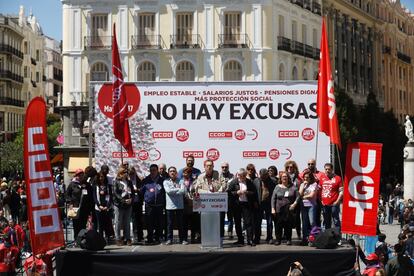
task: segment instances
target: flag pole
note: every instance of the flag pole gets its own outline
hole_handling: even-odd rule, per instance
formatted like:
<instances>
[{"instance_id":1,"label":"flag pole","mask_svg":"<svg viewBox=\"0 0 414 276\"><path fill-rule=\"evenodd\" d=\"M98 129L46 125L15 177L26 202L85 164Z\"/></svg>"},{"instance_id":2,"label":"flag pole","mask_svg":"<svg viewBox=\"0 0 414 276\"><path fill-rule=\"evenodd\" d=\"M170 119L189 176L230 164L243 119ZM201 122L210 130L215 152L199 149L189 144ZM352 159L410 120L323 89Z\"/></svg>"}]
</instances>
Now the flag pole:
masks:
<instances>
[{"instance_id":1,"label":"flag pole","mask_svg":"<svg viewBox=\"0 0 414 276\"><path fill-rule=\"evenodd\" d=\"M316 136L315 151L315 164L317 164L317 160L318 148L319 128L319 115L317 121Z\"/></svg>"},{"instance_id":2,"label":"flag pole","mask_svg":"<svg viewBox=\"0 0 414 276\"><path fill-rule=\"evenodd\" d=\"M123 164L123 147L121 143L120 144L121 161L121 167Z\"/></svg>"}]
</instances>

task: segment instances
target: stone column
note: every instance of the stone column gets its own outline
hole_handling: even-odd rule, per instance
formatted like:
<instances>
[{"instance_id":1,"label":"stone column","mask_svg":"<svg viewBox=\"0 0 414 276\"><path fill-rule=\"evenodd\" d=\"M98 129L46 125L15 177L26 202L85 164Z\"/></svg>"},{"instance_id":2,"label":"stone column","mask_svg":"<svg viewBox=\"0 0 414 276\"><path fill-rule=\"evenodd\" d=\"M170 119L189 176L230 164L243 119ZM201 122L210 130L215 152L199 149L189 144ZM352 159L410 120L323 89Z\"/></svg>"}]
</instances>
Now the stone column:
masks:
<instances>
[{"instance_id":1,"label":"stone column","mask_svg":"<svg viewBox=\"0 0 414 276\"><path fill-rule=\"evenodd\" d=\"M342 27L343 21L340 13L337 13L337 19L336 21L337 31L336 35L337 39L337 59L338 65L337 63L337 68L338 74L337 72L338 84L341 89L342 88L344 87L344 79L343 62L343 49L342 32L343 34Z\"/></svg>"},{"instance_id":2,"label":"stone column","mask_svg":"<svg viewBox=\"0 0 414 276\"><path fill-rule=\"evenodd\" d=\"M355 44L356 54L356 67L357 65L356 72L356 93L361 94L361 82L360 78L361 74L361 36L360 25L359 23L355 21L355 26L356 26L355 30L356 30L355 40L356 46Z\"/></svg>"},{"instance_id":3,"label":"stone column","mask_svg":"<svg viewBox=\"0 0 414 276\"><path fill-rule=\"evenodd\" d=\"M352 37L353 33L352 32L353 27L352 26L352 21L349 21L349 19L347 16L345 19L346 28L347 44L347 49L348 53L347 57L348 67L348 73L347 71L348 77L348 87L347 92L353 91L353 85L352 70L353 56L353 52Z\"/></svg>"},{"instance_id":4,"label":"stone column","mask_svg":"<svg viewBox=\"0 0 414 276\"><path fill-rule=\"evenodd\" d=\"M404 149L404 198L405 200L412 199L414 200L414 143L412 142L407 142L407 143Z\"/></svg>"}]
</instances>

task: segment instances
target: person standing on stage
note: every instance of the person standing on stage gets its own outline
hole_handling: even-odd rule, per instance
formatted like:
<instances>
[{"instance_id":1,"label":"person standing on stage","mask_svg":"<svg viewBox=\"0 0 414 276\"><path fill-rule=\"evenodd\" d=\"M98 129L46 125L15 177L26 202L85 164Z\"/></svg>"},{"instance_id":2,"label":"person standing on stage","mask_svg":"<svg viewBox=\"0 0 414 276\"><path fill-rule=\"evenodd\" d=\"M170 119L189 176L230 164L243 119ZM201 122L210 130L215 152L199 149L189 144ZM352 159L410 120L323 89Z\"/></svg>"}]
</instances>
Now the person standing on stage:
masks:
<instances>
[{"instance_id":1,"label":"person standing on stage","mask_svg":"<svg viewBox=\"0 0 414 276\"><path fill-rule=\"evenodd\" d=\"M262 168L259 172L259 178L257 178L252 182L255 186L257 192L258 202L258 215L256 216L256 220L254 224L255 232L255 236L254 241L256 244L260 244L262 218L264 217L266 221L267 226L267 230L266 243L273 243L273 239L272 235L273 231L273 225L271 209L271 197L276 184L274 180L270 178L267 168Z\"/></svg>"},{"instance_id":2,"label":"person standing on stage","mask_svg":"<svg viewBox=\"0 0 414 276\"><path fill-rule=\"evenodd\" d=\"M132 210L133 230L134 242L139 242L143 241L144 236L143 231L143 196L141 192L142 186L142 181L138 175L137 176L136 169L132 166L130 166L129 171L129 179L131 182L134 190L135 196L132 205Z\"/></svg>"},{"instance_id":3,"label":"person standing on stage","mask_svg":"<svg viewBox=\"0 0 414 276\"><path fill-rule=\"evenodd\" d=\"M169 178L169 175L167 171L167 167L165 163L161 163L157 166L159 166L159 173L161 177L165 179Z\"/></svg>"},{"instance_id":4,"label":"person standing on stage","mask_svg":"<svg viewBox=\"0 0 414 276\"><path fill-rule=\"evenodd\" d=\"M230 182L228 187L229 201L229 205L233 210L236 232L238 239L233 245L244 245L244 240L241 223L243 217L244 227L246 229L247 237L247 243L251 246L255 246L256 244L253 239L254 235L253 220L253 216L254 212L258 209L258 201L256 188L252 181L247 178L247 171L242 168L237 172L237 177Z\"/></svg>"},{"instance_id":5,"label":"person standing on stage","mask_svg":"<svg viewBox=\"0 0 414 276\"><path fill-rule=\"evenodd\" d=\"M150 244L156 243L160 243L162 238L163 211L165 204L165 191L163 185L163 178L159 175L158 166L155 164L150 164L150 173L143 181L142 193L144 197L146 217L147 233L147 242Z\"/></svg>"},{"instance_id":6,"label":"person standing on stage","mask_svg":"<svg viewBox=\"0 0 414 276\"><path fill-rule=\"evenodd\" d=\"M194 163L195 161L194 156L190 155L186 158L186 167L188 167L192 169L192 172L191 177L195 180L201 173L202 172L198 169L194 167ZM183 175L182 176L184 168L183 168L179 170L178 175L178 179L182 179Z\"/></svg>"},{"instance_id":7,"label":"person standing on stage","mask_svg":"<svg viewBox=\"0 0 414 276\"><path fill-rule=\"evenodd\" d=\"M285 172L287 172L293 185L299 190L302 180L299 176L299 170L297 164L294 160L289 160L284 163ZM295 215L294 228L296 229L297 237L302 240L302 232L301 211L301 207L302 203L299 201L295 211Z\"/></svg>"},{"instance_id":8,"label":"person standing on stage","mask_svg":"<svg viewBox=\"0 0 414 276\"><path fill-rule=\"evenodd\" d=\"M118 171L117 176L114 182L113 187L113 192L115 208L115 231L116 241L118 246L124 245L125 241L128 246L131 246L132 244L130 232L130 226L132 210L132 204L134 200L135 195L134 191L134 187L129 179L128 170L125 166L121 166ZM121 236L121 229L123 229L123 236Z\"/></svg>"},{"instance_id":9,"label":"person standing on stage","mask_svg":"<svg viewBox=\"0 0 414 276\"><path fill-rule=\"evenodd\" d=\"M257 174L256 169L254 164L250 163L246 166L247 176L247 178L251 181L253 182L257 177Z\"/></svg>"},{"instance_id":10,"label":"person standing on stage","mask_svg":"<svg viewBox=\"0 0 414 276\"><path fill-rule=\"evenodd\" d=\"M325 229L331 228L332 220L336 228L340 228L340 206L343 196L343 186L341 177L337 175L333 172L333 165L330 163L326 163L324 167L326 173L322 175L319 180L319 184L321 187L321 196L323 219L323 224Z\"/></svg>"},{"instance_id":11,"label":"person standing on stage","mask_svg":"<svg viewBox=\"0 0 414 276\"><path fill-rule=\"evenodd\" d=\"M302 224L303 234L302 245L308 245L308 238L311 230L314 225L315 227L315 208L317 204L318 186L315 179L313 175L309 170L305 170L303 176L303 181L301 185L299 190L299 194L302 200L302 203L300 209L302 216Z\"/></svg>"},{"instance_id":12,"label":"person standing on stage","mask_svg":"<svg viewBox=\"0 0 414 276\"><path fill-rule=\"evenodd\" d=\"M268 173L270 178L277 183L278 179L278 171L276 166L272 165L268 167Z\"/></svg>"},{"instance_id":13,"label":"person standing on stage","mask_svg":"<svg viewBox=\"0 0 414 276\"><path fill-rule=\"evenodd\" d=\"M81 229L85 228L87 220L87 215L85 212L81 212L81 206L82 202L81 198L89 192L86 187L81 185L81 181L84 177L84 173L83 169L78 169L75 171L75 175L71 182L70 182L66 191L66 199L68 206L69 210L73 208L77 208L77 216L73 220L74 238L76 238Z\"/></svg>"},{"instance_id":14,"label":"person standing on stage","mask_svg":"<svg viewBox=\"0 0 414 276\"><path fill-rule=\"evenodd\" d=\"M175 167L170 167L168 170L169 178L164 181L164 187L166 195L166 202L167 224L167 238L166 245L171 245L173 242L173 231L174 217L177 224L178 231L179 235L179 243L187 246L188 242L184 240L183 227L183 219L184 201L185 187L183 182L179 182L177 175L177 171Z\"/></svg>"},{"instance_id":15,"label":"person standing on stage","mask_svg":"<svg viewBox=\"0 0 414 276\"><path fill-rule=\"evenodd\" d=\"M279 184L275 188L273 192L271 200L272 208L272 213L274 217L275 221L275 225L276 239L275 245L280 245L282 240L282 235L283 233L287 240L286 245L291 245L292 233L292 226L294 222L295 216L294 211L299 201L299 195L298 190L292 183L289 176L285 171L280 174Z\"/></svg>"},{"instance_id":16,"label":"person standing on stage","mask_svg":"<svg viewBox=\"0 0 414 276\"><path fill-rule=\"evenodd\" d=\"M230 172L229 167L229 163L227 162L223 162L221 165L221 171L219 177L222 182L226 183L227 187L229 183L234 177L234 175ZM227 231L229 238L229 239L233 239L233 221L234 221L233 217L233 213L231 209L232 208L228 208L227 214L228 226Z\"/></svg>"},{"instance_id":17,"label":"person standing on stage","mask_svg":"<svg viewBox=\"0 0 414 276\"><path fill-rule=\"evenodd\" d=\"M200 236L200 213L196 212L193 212L193 197L191 193L191 189L194 181L191 175L192 173L192 168L186 167L183 171L183 178L179 181L180 185L184 185L185 189L184 204L184 208L183 231L183 241L188 241L188 231L190 225L191 227L191 242L194 243L199 242Z\"/></svg>"},{"instance_id":18,"label":"person standing on stage","mask_svg":"<svg viewBox=\"0 0 414 276\"><path fill-rule=\"evenodd\" d=\"M104 237L104 233L107 241L108 241L110 237L114 235L112 224L112 220L110 211L113 207L113 194L112 187L108 185L107 177L100 171L94 181L93 192L93 196L95 204L95 212L97 217L98 227L98 231L101 236Z\"/></svg>"}]
</instances>

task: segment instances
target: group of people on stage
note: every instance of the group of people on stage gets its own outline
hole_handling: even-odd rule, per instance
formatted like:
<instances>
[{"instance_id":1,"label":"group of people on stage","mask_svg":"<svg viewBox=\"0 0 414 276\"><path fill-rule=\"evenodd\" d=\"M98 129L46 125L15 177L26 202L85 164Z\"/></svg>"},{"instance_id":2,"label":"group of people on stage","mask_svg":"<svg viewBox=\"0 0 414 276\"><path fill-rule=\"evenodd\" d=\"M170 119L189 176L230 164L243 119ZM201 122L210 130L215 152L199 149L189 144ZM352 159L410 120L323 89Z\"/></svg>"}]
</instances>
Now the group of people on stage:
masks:
<instances>
[{"instance_id":1,"label":"group of people on stage","mask_svg":"<svg viewBox=\"0 0 414 276\"><path fill-rule=\"evenodd\" d=\"M75 238L86 225L90 216L95 229L109 240L115 238L117 245L132 244L130 229L131 219L133 223L133 237L136 242L144 242L144 221L147 231L146 243L151 244L163 242L168 245L174 243L173 234L174 224L178 229L179 243L184 244L200 242L202 234L200 230L200 214L193 211L193 200L201 193L228 193L228 213L221 213L221 238L225 237L225 218L227 214L227 230L229 238L233 240L233 226L237 237L236 246L247 244L253 246L261 242L262 231L262 219L266 221L265 243L279 245L285 240L287 245L292 245L292 229L295 228L302 245L307 245L312 228L322 226L326 229L340 226L340 207L343 191L341 176L335 175L332 164L328 163L324 165L324 171L317 170L315 159L310 159L305 169L301 173L295 161L289 159L280 172L274 165L257 171L253 163L232 173L228 162L222 162L220 170L215 170L213 160L205 160L203 172L194 167L194 156L187 156L185 168L178 169L174 166L168 167L164 164L150 164L149 175L144 178L139 177L134 168L125 163L117 170L115 178L109 177L109 167L103 164L99 172L90 166L83 170L78 168L65 193L70 210L75 209L76 216L72 216ZM243 230L247 231L244 238Z\"/></svg>"}]
</instances>

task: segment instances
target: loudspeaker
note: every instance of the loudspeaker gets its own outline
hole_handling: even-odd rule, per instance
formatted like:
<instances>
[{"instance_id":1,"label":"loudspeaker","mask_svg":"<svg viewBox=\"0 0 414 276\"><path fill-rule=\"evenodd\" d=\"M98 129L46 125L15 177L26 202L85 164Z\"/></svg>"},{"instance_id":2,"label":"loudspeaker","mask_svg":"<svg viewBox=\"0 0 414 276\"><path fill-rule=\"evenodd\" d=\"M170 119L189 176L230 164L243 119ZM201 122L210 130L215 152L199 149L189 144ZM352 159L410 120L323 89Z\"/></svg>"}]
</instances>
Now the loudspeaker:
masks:
<instances>
[{"instance_id":1,"label":"loudspeaker","mask_svg":"<svg viewBox=\"0 0 414 276\"><path fill-rule=\"evenodd\" d=\"M106 241L105 240L102 236L98 234L96 230L91 229L91 230L82 229L79 233L77 238L76 241L79 246L83 249L91 250L94 251L103 250L106 245Z\"/></svg>"},{"instance_id":2,"label":"loudspeaker","mask_svg":"<svg viewBox=\"0 0 414 276\"><path fill-rule=\"evenodd\" d=\"M333 229L328 229L320 233L317 237L314 243L314 246L319 249L333 249L337 247L340 240L341 240L341 236L338 229L337 229L331 228Z\"/></svg>"}]
</instances>

